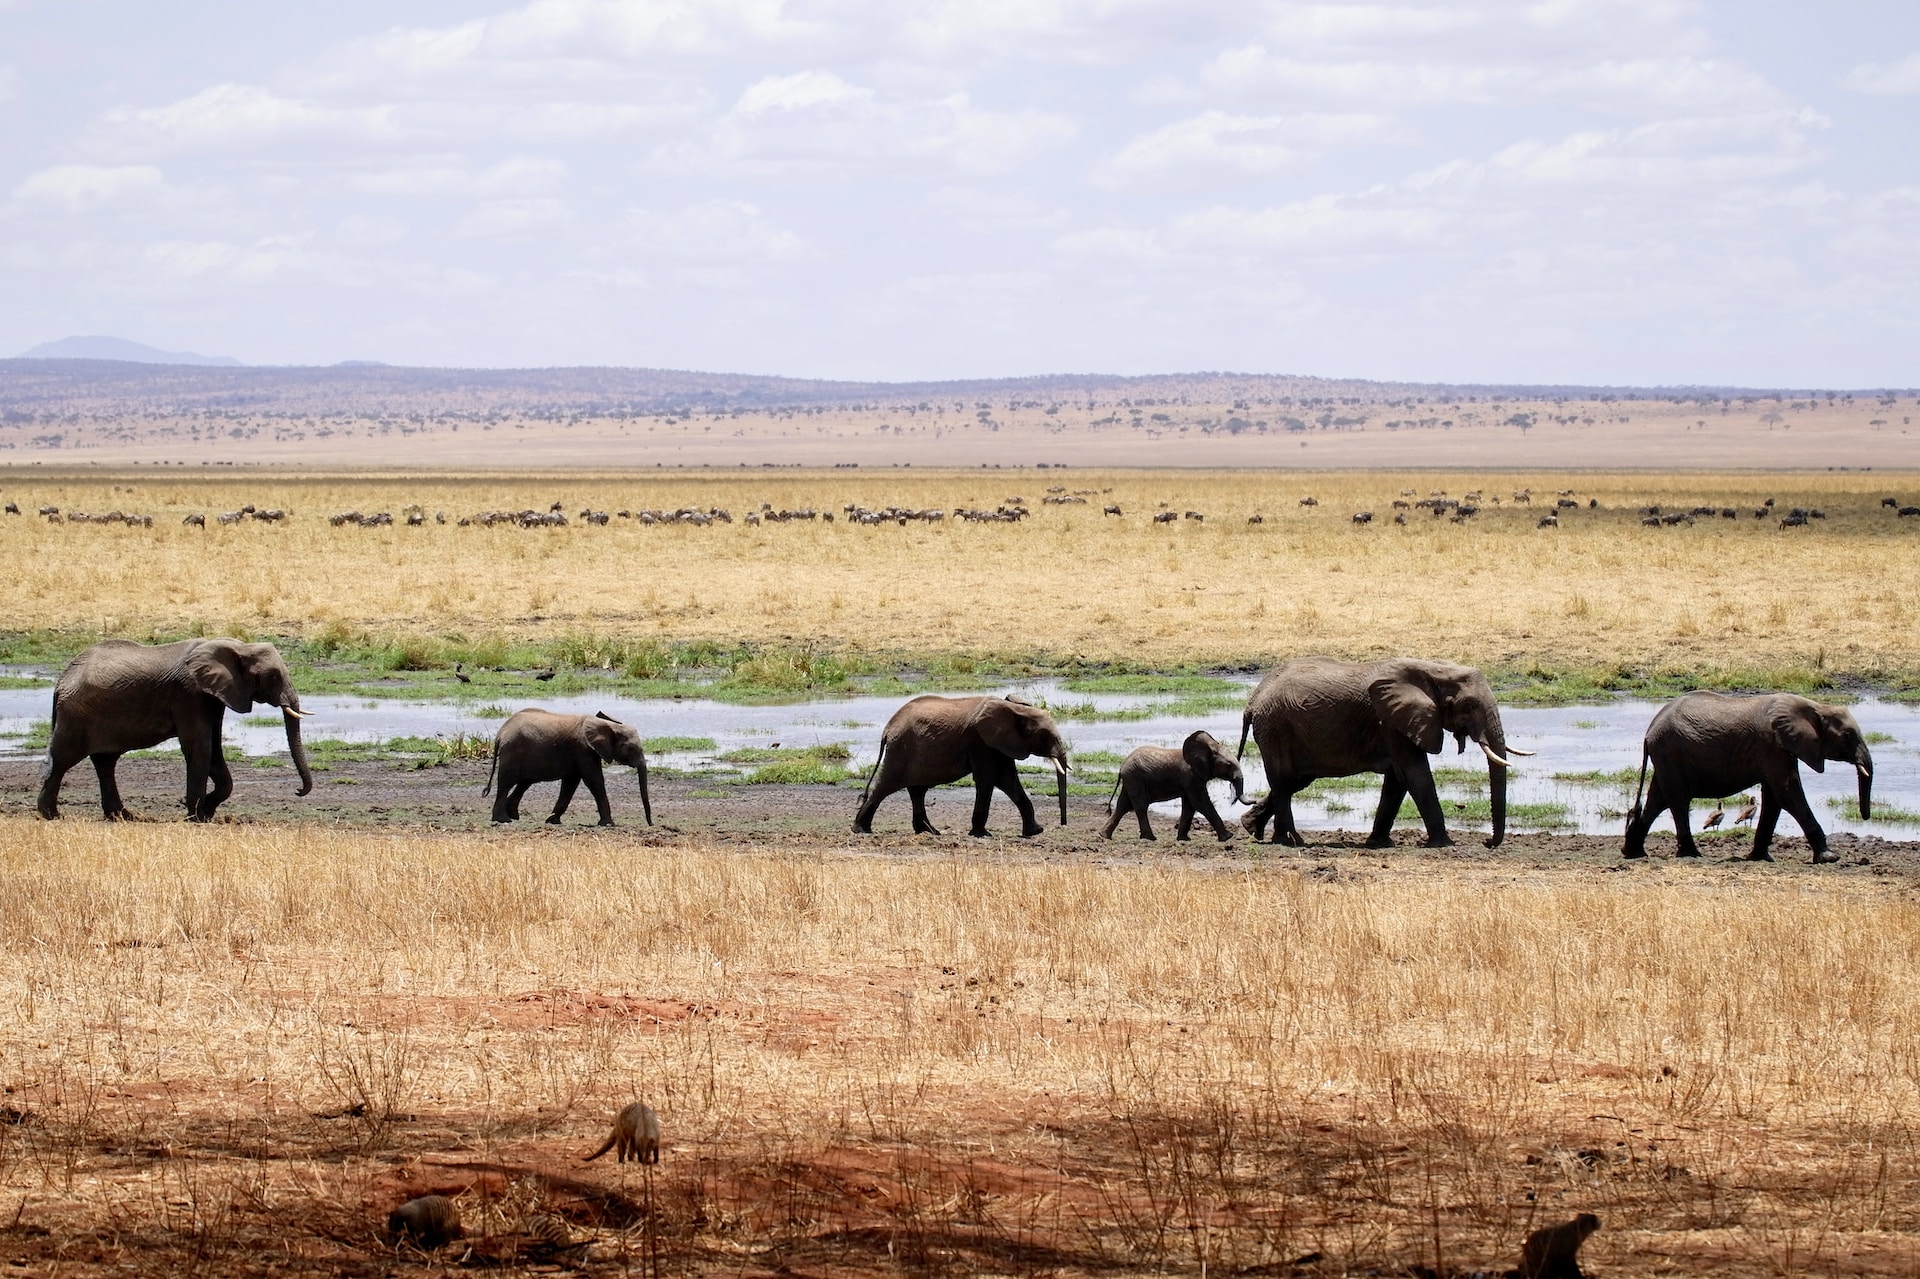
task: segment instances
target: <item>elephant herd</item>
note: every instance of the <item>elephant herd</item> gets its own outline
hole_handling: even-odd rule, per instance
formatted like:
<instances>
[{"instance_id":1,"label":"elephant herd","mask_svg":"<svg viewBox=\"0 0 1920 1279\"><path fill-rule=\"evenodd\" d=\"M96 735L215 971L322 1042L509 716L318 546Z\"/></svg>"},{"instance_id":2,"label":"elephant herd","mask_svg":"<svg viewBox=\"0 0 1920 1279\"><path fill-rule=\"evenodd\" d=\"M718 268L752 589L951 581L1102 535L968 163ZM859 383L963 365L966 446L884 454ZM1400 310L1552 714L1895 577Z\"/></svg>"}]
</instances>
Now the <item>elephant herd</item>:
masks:
<instances>
[{"instance_id":1,"label":"elephant herd","mask_svg":"<svg viewBox=\"0 0 1920 1279\"><path fill-rule=\"evenodd\" d=\"M1255 840L1303 845L1293 814L1292 798L1317 779L1381 773L1380 795L1367 846L1387 847L1404 799L1413 799L1430 847L1451 844L1429 757L1440 753L1449 735L1462 753L1470 740L1487 760L1492 848L1505 839L1509 757L1531 754L1508 745L1491 685L1478 669L1443 661L1401 658L1365 663L1305 656L1270 672L1250 693L1234 755L1205 730L1191 733L1179 748L1141 746L1121 763L1102 836L1109 837L1129 812L1150 840L1149 805L1179 799L1178 838L1185 840L1197 816L1223 841L1231 836L1207 792L1210 781L1227 781L1237 802L1245 802L1240 758L1252 736L1270 788L1240 819ZM50 740L37 803L43 818L57 818L61 779L84 758L96 767L104 815L127 818L114 778L119 756L178 738L186 764L185 806L192 821L209 821L234 788L220 742L224 713L266 705L280 710L301 796L314 786L299 722L305 716L284 661L273 645L220 638L151 645L109 639L78 654L55 683ZM1781 810L1796 818L1818 863L1837 860L1811 810L1797 769L1839 761L1856 767L1860 817L1870 818L1873 760L1852 713L1791 694L1734 695L1693 691L1661 709L1647 731L1623 856L1644 858L1647 830L1662 810L1672 813L1681 857L1699 856L1688 818L1692 800L1761 790L1751 858L1765 861ZM1017 773L1017 761L1038 757L1053 765L1061 825L1067 822L1067 778L1073 770L1064 738L1049 712L1010 696L911 698L888 720L853 822L854 832L868 834L880 804L899 790L910 795L913 832L938 834L925 809L928 789L972 777L975 794L969 834L982 837L996 789L1013 802L1028 838L1044 830ZM551 780L561 787L548 823L558 823L582 782L596 803L600 825L613 825L602 766L614 762L635 768L645 819L653 823L646 759L639 730L603 715L565 715L529 708L512 715L496 734L487 786L494 823L514 822L528 787Z\"/></svg>"}]
</instances>

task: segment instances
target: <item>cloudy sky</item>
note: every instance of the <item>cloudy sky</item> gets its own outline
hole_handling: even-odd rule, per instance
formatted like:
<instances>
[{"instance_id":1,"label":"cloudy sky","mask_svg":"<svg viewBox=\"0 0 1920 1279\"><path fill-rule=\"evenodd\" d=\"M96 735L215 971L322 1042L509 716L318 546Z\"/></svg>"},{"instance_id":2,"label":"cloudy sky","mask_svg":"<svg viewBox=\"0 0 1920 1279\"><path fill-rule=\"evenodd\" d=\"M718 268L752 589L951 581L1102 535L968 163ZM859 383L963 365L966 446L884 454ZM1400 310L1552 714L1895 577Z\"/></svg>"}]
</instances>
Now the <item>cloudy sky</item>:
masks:
<instances>
[{"instance_id":1,"label":"cloudy sky","mask_svg":"<svg viewBox=\"0 0 1920 1279\"><path fill-rule=\"evenodd\" d=\"M1416 379L1853 386L1920 384L1920 6L1908 0L1407 0L1386 4L1219 0L334 0L321 5L222 0L0 0L0 355L68 334L108 334L263 363L622 364L819 376L898 378L1221 369Z\"/></svg>"}]
</instances>

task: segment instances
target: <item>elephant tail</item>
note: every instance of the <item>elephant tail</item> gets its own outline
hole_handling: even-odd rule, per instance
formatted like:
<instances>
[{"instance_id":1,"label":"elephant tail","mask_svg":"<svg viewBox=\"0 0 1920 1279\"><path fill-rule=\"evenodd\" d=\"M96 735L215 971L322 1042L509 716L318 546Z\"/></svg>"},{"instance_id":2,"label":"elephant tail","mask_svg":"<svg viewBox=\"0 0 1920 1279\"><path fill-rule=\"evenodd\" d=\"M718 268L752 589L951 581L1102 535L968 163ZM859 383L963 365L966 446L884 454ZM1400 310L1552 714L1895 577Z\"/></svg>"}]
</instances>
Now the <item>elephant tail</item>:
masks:
<instances>
[{"instance_id":1,"label":"elephant tail","mask_svg":"<svg viewBox=\"0 0 1920 1279\"><path fill-rule=\"evenodd\" d=\"M1242 730L1236 755L1236 760L1243 759L1245 747L1250 729L1252 720L1251 705L1243 712L1242 725Z\"/></svg>"},{"instance_id":2,"label":"elephant tail","mask_svg":"<svg viewBox=\"0 0 1920 1279\"><path fill-rule=\"evenodd\" d=\"M886 739L883 735L875 763L869 773L863 787L861 802L863 806L868 798L873 781L877 774L885 755L887 747Z\"/></svg>"},{"instance_id":3,"label":"elephant tail","mask_svg":"<svg viewBox=\"0 0 1920 1279\"><path fill-rule=\"evenodd\" d=\"M1112 813L1114 809L1116 799L1122 783L1120 778L1116 776L1112 792L1110 794L1106 806L1108 812Z\"/></svg>"},{"instance_id":4,"label":"elephant tail","mask_svg":"<svg viewBox=\"0 0 1920 1279\"><path fill-rule=\"evenodd\" d=\"M489 795L496 776L498 763L498 750L497 743L491 759L488 779L483 787L482 798ZM644 773L642 785L644 789Z\"/></svg>"},{"instance_id":5,"label":"elephant tail","mask_svg":"<svg viewBox=\"0 0 1920 1279\"><path fill-rule=\"evenodd\" d=\"M1642 808L1642 800L1648 760L1648 755L1643 745L1643 752L1641 761L1634 802L1629 812L1629 832L1633 829L1640 820Z\"/></svg>"}]
</instances>

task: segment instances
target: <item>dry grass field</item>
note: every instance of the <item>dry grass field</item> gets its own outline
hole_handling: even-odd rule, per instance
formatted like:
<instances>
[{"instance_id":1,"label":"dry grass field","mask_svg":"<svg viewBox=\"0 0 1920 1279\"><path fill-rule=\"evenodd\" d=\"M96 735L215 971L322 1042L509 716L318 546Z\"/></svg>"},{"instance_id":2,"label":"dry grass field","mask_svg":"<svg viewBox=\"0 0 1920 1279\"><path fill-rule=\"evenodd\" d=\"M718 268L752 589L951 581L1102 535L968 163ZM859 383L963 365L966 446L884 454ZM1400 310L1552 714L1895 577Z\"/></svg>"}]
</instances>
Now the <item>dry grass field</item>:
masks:
<instances>
[{"instance_id":1,"label":"dry grass field","mask_svg":"<svg viewBox=\"0 0 1920 1279\"><path fill-rule=\"evenodd\" d=\"M27 513L0 518L0 551L9 567L7 627L140 636L149 632L537 637L584 636L621 643L697 639L809 644L867 654L1034 653L1143 667L1256 663L1299 652L1438 654L1504 668L1804 671L1875 679L1920 667L1920 519L1900 518L1881 499L1920 503L1920 475L1843 472L1701 474L1410 472L783 471L465 477L238 475L213 480L16 468L0 476L0 495ZM989 508L1020 496L1033 514L1019 524L797 522L749 527L743 517L759 508ZM735 521L706 527L583 524L579 511L726 507ZM1392 523L1395 499L1416 501L1434 491L1484 494L1480 514L1460 524L1414 508L1403 527ZM458 527L458 518L489 510L547 509L557 501L574 521L564 529ZM48 523L32 514L39 507L152 514L153 528ZM1732 507L1739 517L1646 529L1639 508ZM1806 527L1784 529L1752 513L1764 499L1826 512ZM218 526L213 515L248 504L289 510L287 523ZM347 510L395 512L394 528L330 527L327 516ZM1578 503L1553 530L1535 526L1566 488ZM425 527L403 526L410 503L427 513ZM1053 487L1086 504L1043 505ZM1158 510L1206 516L1156 525ZM189 512L206 512L209 528L182 527Z\"/></svg>"},{"instance_id":2,"label":"dry grass field","mask_svg":"<svg viewBox=\"0 0 1920 1279\"><path fill-rule=\"evenodd\" d=\"M581 833L479 836L254 826L51 824L0 819L0 1079L0 1251L19 1273L389 1273L399 1258L377 1229L395 1203L428 1190L457 1196L471 1236L444 1256L469 1267L714 1274L1449 1274L1505 1269L1529 1228L1593 1210L1606 1222L1583 1256L1591 1274L1910 1275L1920 1261L1920 916L1900 881L1654 862L1624 873L1415 858L1101 865L1027 855L874 857L819 843L745 851ZM581 1163L615 1108L638 1096L661 1112L667 1148L659 1170Z\"/></svg>"}]
</instances>

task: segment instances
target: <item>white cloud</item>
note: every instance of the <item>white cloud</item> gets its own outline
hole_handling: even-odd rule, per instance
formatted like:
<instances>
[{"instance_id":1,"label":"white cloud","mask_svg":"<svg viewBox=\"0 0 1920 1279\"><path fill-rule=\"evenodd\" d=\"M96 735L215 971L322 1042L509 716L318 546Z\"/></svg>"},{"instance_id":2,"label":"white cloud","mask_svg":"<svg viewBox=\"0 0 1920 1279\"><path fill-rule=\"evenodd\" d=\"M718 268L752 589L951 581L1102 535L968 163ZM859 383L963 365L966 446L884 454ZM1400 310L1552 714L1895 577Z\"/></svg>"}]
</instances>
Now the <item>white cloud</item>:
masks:
<instances>
[{"instance_id":1,"label":"white cloud","mask_svg":"<svg viewBox=\"0 0 1920 1279\"><path fill-rule=\"evenodd\" d=\"M1266 208L1246 209L1220 206L1176 217L1172 228L1176 242L1187 248L1210 252L1271 251L1338 254L1394 252L1433 246L1449 218L1437 210L1383 200L1376 192L1370 197L1326 195Z\"/></svg>"},{"instance_id":2,"label":"white cloud","mask_svg":"<svg viewBox=\"0 0 1920 1279\"><path fill-rule=\"evenodd\" d=\"M72 211L87 210L129 196L156 191L162 184L162 173L157 167L143 165L107 167L88 165L62 165L41 170L24 179L14 190L14 197L22 202L51 204Z\"/></svg>"},{"instance_id":3,"label":"white cloud","mask_svg":"<svg viewBox=\"0 0 1920 1279\"><path fill-rule=\"evenodd\" d=\"M866 100L872 97L872 91L849 84L832 72L809 70L789 75L765 78L748 87L742 94L734 109L736 114L751 115L774 110L792 111L810 107Z\"/></svg>"},{"instance_id":4,"label":"white cloud","mask_svg":"<svg viewBox=\"0 0 1920 1279\"><path fill-rule=\"evenodd\" d=\"M166 106L147 109L120 109L106 113L105 133L118 145L154 149L190 148L237 149L329 139L365 145L398 139L394 106L351 107L324 105L289 98L257 86L228 83L214 86Z\"/></svg>"},{"instance_id":5,"label":"white cloud","mask_svg":"<svg viewBox=\"0 0 1920 1279\"><path fill-rule=\"evenodd\" d=\"M566 225L572 216L565 202L550 198L488 200L461 219L456 229L461 236L484 238L504 238L532 232L550 232Z\"/></svg>"},{"instance_id":6,"label":"white cloud","mask_svg":"<svg viewBox=\"0 0 1920 1279\"><path fill-rule=\"evenodd\" d=\"M433 164L375 169L352 175L348 184L355 191L371 195L426 198L528 195L545 192L559 184L567 173L566 165L556 160L518 156L479 170L451 165Z\"/></svg>"},{"instance_id":7,"label":"white cloud","mask_svg":"<svg viewBox=\"0 0 1920 1279\"><path fill-rule=\"evenodd\" d=\"M759 207L747 202L717 199L669 212L640 209L629 210L624 219L625 240L646 255L684 261L725 262L764 262L791 261L812 255L812 250L803 238L773 222Z\"/></svg>"},{"instance_id":8,"label":"white cloud","mask_svg":"<svg viewBox=\"0 0 1920 1279\"><path fill-rule=\"evenodd\" d=\"M1105 162L1098 175L1110 183L1157 179L1186 170L1211 170L1241 176L1261 176L1302 168L1329 145L1350 144L1387 134L1393 127L1389 117L1373 114L1317 114L1250 116L1210 110L1135 138Z\"/></svg>"},{"instance_id":9,"label":"white cloud","mask_svg":"<svg viewBox=\"0 0 1920 1279\"><path fill-rule=\"evenodd\" d=\"M1164 260L1170 256L1153 232L1122 228L1102 227L1069 233L1056 239L1053 246L1062 253L1075 257L1143 262Z\"/></svg>"},{"instance_id":10,"label":"white cloud","mask_svg":"<svg viewBox=\"0 0 1920 1279\"><path fill-rule=\"evenodd\" d=\"M1903 95L1920 94L1920 52L1890 64L1868 64L1855 67L1842 79L1843 86L1858 92L1877 95Z\"/></svg>"},{"instance_id":11,"label":"white cloud","mask_svg":"<svg viewBox=\"0 0 1920 1279\"><path fill-rule=\"evenodd\" d=\"M20 94L21 78L16 68L7 64L0 64L0 103L8 102Z\"/></svg>"}]
</instances>

